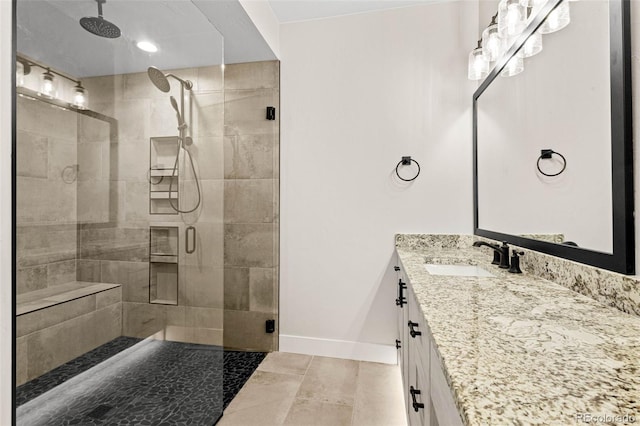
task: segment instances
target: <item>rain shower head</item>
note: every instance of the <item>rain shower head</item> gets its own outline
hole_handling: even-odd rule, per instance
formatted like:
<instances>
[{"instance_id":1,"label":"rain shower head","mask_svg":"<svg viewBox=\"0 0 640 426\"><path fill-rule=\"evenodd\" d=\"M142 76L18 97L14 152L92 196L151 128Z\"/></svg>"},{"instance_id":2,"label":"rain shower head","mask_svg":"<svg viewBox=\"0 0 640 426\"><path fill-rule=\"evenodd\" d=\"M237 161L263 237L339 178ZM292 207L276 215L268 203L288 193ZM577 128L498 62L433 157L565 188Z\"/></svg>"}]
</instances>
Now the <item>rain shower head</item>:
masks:
<instances>
[{"instance_id":1,"label":"rain shower head","mask_svg":"<svg viewBox=\"0 0 640 426\"><path fill-rule=\"evenodd\" d=\"M148 67L148 74L149 78L154 85L161 91L166 93L170 91L170 84L166 76L162 71L155 67Z\"/></svg>"},{"instance_id":2,"label":"rain shower head","mask_svg":"<svg viewBox=\"0 0 640 426\"><path fill-rule=\"evenodd\" d=\"M80 25L86 30L95 35L106 38L116 38L120 37L121 33L120 29L114 24L104 19L102 15L102 4L107 2L105 0L96 0L98 7L98 17L84 17L80 19Z\"/></svg>"},{"instance_id":3,"label":"rain shower head","mask_svg":"<svg viewBox=\"0 0 640 426\"><path fill-rule=\"evenodd\" d=\"M162 71L157 68L152 66L148 68L148 74L149 78L154 85L161 91L166 93L170 91L170 84L167 77L171 77L179 81L183 87L190 91L193 87L193 83L188 80L184 80L172 74L166 74Z\"/></svg>"}]
</instances>

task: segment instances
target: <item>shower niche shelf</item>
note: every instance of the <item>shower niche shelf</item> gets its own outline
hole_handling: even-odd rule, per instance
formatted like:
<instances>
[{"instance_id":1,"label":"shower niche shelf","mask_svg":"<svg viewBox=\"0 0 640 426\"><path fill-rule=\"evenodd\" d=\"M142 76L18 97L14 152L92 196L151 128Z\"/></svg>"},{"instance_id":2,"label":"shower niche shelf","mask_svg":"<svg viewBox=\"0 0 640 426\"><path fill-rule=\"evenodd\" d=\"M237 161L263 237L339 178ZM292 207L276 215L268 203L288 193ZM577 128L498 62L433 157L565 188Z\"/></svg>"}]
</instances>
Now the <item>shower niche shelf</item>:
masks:
<instances>
[{"instance_id":1,"label":"shower niche shelf","mask_svg":"<svg viewBox=\"0 0 640 426\"><path fill-rule=\"evenodd\" d=\"M177 215L178 213L171 205L178 207L179 193L179 172L173 169L178 153L179 144L177 136L171 136L167 137L150 137L150 152L149 181L150 185L149 194L149 210L150 214L166 214Z\"/></svg>"},{"instance_id":2,"label":"shower niche shelf","mask_svg":"<svg viewBox=\"0 0 640 426\"><path fill-rule=\"evenodd\" d=\"M149 276L149 303L153 304L178 305L179 270L178 254L179 252L179 228L176 226L151 226L149 234L150 235Z\"/></svg>"}]
</instances>

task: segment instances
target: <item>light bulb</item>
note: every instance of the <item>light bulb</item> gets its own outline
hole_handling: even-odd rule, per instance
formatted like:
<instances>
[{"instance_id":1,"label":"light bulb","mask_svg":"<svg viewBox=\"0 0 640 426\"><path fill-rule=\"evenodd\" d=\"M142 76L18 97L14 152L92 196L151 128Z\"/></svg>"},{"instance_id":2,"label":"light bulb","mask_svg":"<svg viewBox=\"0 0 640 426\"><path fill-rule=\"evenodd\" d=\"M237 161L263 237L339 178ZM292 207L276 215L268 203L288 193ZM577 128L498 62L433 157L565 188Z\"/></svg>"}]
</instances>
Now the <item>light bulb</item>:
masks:
<instances>
[{"instance_id":1,"label":"light bulb","mask_svg":"<svg viewBox=\"0 0 640 426\"><path fill-rule=\"evenodd\" d=\"M41 80L40 90L38 94L43 97L54 98L57 96L57 82L55 81L55 77L48 68L42 75Z\"/></svg>"},{"instance_id":2,"label":"light bulb","mask_svg":"<svg viewBox=\"0 0 640 426\"><path fill-rule=\"evenodd\" d=\"M483 56L482 47L478 47L471 52L469 56L468 69L468 78L471 80L480 80L484 78L488 75L489 71L489 63L484 55Z\"/></svg>"},{"instance_id":3,"label":"light bulb","mask_svg":"<svg viewBox=\"0 0 640 426\"><path fill-rule=\"evenodd\" d=\"M526 25L527 19L526 7L521 4L519 0L501 0L499 4L498 13L498 27L500 36L505 39L517 36L523 31Z\"/></svg>"},{"instance_id":4,"label":"light bulb","mask_svg":"<svg viewBox=\"0 0 640 426\"><path fill-rule=\"evenodd\" d=\"M498 28L498 24L493 24L486 28L483 32L482 40L482 44L483 54L488 61L492 62L496 61L502 56L504 48L504 43L503 39L499 35Z\"/></svg>"},{"instance_id":5,"label":"light bulb","mask_svg":"<svg viewBox=\"0 0 640 426\"><path fill-rule=\"evenodd\" d=\"M74 93L74 98L72 104L79 109L87 109L88 105L88 94L86 90L82 86L80 82L75 86Z\"/></svg>"},{"instance_id":6,"label":"light bulb","mask_svg":"<svg viewBox=\"0 0 640 426\"><path fill-rule=\"evenodd\" d=\"M547 34L555 32L560 30L567 26L570 22L570 8L568 0L564 0L549 14L543 23L539 30L543 34Z\"/></svg>"},{"instance_id":7,"label":"light bulb","mask_svg":"<svg viewBox=\"0 0 640 426\"><path fill-rule=\"evenodd\" d=\"M508 34L516 34L517 26L520 22L522 17L518 9L520 5L512 4L508 6L506 18L507 30Z\"/></svg>"}]
</instances>

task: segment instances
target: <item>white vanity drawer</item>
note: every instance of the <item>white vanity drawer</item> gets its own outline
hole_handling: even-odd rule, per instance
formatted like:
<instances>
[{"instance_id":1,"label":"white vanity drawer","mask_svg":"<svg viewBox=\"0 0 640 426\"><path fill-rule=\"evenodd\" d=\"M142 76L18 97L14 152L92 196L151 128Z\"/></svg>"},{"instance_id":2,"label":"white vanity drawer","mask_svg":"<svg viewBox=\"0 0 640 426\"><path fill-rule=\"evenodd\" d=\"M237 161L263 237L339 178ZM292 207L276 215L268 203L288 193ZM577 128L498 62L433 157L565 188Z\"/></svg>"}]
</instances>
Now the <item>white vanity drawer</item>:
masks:
<instances>
[{"instance_id":1,"label":"white vanity drawer","mask_svg":"<svg viewBox=\"0 0 640 426\"><path fill-rule=\"evenodd\" d=\"M410 287L407 295L409 311L408 320L403 324L407 327L408 339L413 343L419 347L419 351L424 354L429 354L429 349L430 333L423 314L419 307L414 294ZM411 334L412 329L414 333Z\"/></svg>"}]
</instances>

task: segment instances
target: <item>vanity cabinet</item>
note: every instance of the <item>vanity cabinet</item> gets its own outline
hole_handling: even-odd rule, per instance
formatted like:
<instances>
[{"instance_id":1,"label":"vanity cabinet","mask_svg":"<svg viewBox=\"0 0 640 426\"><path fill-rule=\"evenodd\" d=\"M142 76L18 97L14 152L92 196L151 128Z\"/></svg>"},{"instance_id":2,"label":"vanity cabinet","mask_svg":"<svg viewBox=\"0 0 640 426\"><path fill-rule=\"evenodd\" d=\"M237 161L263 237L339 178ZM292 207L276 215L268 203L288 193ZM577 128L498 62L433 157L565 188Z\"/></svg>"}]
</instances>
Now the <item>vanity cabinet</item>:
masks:
<instances>
[{"instance_id":1,"label":"vanity cabinet","mask_svg":"<svg viewBox=\"0 0 640 426\"><path fill-rule=\"evenodd\" d=\"M411 285L406 274L400 265L397 276L398 280L398 290L396 303L398 323L397 330L398 362L401 368L404 390L405 405L409 426L462 426L462 422L450 389L447 383L441 363L435 350L435 345L424 316L419 306ZM398 303L401 296L405 297L407 303ZM406 284L406 289L401 285Z\"/></svg>"}]
</instances>

